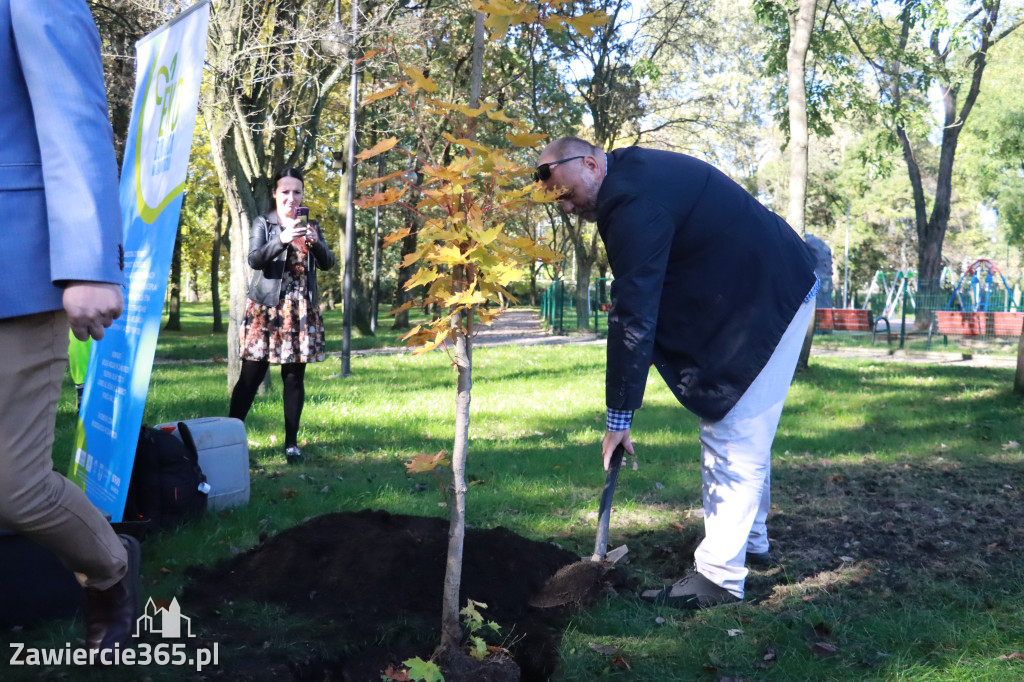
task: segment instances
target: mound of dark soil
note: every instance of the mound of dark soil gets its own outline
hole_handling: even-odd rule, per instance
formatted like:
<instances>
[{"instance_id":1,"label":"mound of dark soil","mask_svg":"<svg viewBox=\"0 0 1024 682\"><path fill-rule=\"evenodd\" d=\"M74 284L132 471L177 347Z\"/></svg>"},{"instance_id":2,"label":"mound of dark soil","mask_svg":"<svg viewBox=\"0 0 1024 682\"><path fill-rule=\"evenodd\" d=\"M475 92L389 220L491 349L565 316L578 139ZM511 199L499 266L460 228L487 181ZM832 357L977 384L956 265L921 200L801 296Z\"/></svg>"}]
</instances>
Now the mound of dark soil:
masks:
<instances>
[{"instance_id":1,"label":"mound of dark soil","mask_svg":"<svg viewBox=\"0 0 1024 682\"><path fill-rule=\"evenodd\" d=\"M244 678L260 679L379 680L382 670L412 656L428 657L439 640L440 614L448 538L448 520L367 511L320 516L270 538L251 550L209 569L193 568L183 601L201 614L231 613L231 606L247 601L271 603L288 615L316 621L306 656L291 655L255 665L252 657L273 656L266 632L256 622L244 627L221 620L216 627L221 649L247 652ZM466 531L460 605L471 599L488 605L483 617L502 625L503 645L512 652L525 680L547 680L556 666L562 624L573 601L580 602L595 590L592 576L574 592L573 586L559 587L564 597L553 609L530 605L552 575L580 558L551 544L531 541L502 528Z\"/></svg>"}]
</instances>

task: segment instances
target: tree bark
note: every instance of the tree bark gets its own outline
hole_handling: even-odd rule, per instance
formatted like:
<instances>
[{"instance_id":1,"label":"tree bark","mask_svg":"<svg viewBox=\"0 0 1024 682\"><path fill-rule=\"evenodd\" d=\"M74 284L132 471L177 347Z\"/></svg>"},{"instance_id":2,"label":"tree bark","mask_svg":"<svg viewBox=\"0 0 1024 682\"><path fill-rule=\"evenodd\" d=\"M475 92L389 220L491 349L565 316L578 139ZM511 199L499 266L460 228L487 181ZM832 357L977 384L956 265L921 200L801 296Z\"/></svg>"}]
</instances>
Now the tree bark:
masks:
<instances>
[{"instance_id":1,"label":"tree bark","mask_svg":"<svg viewBox=\"0 0 1024 682\"><path fill-rule=\"evenodd\" d=\"M1014 393L1024 395L1024 328L1022 328L1021 335L1018 342L1017 363L1013 388Z\"/></svg>"},{"instance_id":2,"label":"tree bark","mask_svg":"<svg viewBox=\"0 0 1024 682\"><path fill-rule=\"evenodd\" d=\"M168 321L164 328L165 330L176 331L181 331L180 316L181 282L181 235L184 216L184 204L186 198L183 194L181 210L179 217L173 250L171 265L168 310Z\"/></svg>"},{"instance_id":3,"label":"tree bark","mask_svg":"<svg viewBox=\"0 0 1024 682\"><path fill-rule=\"evenodd\" d=\"M214 228L214 236L211 257L210 275L211 279L211 295L213 310L213 320L212 333L223 333L224 329L223 325L220 300L219 271L222 244L223 224L225 215L223 194L216 197L215 202L216 221ZM230 213L227 217L230 225Z\"/></svg>"},{"instance_id":4,"label":"tree bark","mask_svg":"<svg viewBox=\"0 0 1024 682\"><path fill-rule=\"evenodd\" d=\"M796 232L802 236L806 233L805 221L806 189L808 166L808 129L806 95L805 64L815 17L816 0L798 0L797 10L789 14L790 30L790 42L787 54L788 94L790 138L790 156L789 198L787 220Z\"/></svg>"},{"instance_id":5,"label":"tree bark","mask_svg":"<svg viewBox=\"0 0 1024 682\"><path fill-rule=\"evenodd\" d=\"M449 499L450 513L449 541L443 590L441 648L457 649L461 643L462 632L459 620L462 563L464 547L466 508L466 495L465 468L468 455L471 393L472 385L472 319L471 314L455 324L464 328L465 332L457 335L454 346L454 360L458 374L455 421L455 435L452 457L452 494Z\"/></svg>"},{"instance_id":6,"label":"tree bark","mask_svg":"<svg viewBox=\"0 0 1024 682\"><path fill-rule=\"evenodd\" d=\"M459 621L461 580L466 520L466 502L465 465L468 455L471 390L472 386L472 337L473 315L472 310L465 315L456 314L452 321L455 337L454 359L458 373L455 437L452 458L452 495L450 511L449 541L443 590L440 650L455 649L461 645L462 631ZM481 91L485 35L484 14L477 12L474 33L470 107L477 108ZM459 266L453 278L457 282L465 282L466 272Z\"/></svg>"}]
</instances>

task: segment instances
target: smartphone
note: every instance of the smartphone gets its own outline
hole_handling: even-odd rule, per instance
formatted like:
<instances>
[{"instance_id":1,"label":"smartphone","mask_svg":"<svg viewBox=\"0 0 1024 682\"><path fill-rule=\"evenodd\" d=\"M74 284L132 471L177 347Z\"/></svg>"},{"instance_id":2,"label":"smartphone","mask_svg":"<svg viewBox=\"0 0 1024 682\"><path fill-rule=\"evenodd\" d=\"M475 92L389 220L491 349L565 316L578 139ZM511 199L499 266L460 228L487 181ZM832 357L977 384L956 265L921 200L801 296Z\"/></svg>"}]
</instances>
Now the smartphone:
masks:
<instances>
[{"instance_id":1,"label":"smartphone","mask_svg":"<svg viewBox=\"0 0 1024 682\"><path fill-rule=\"evenodd\" d=\"M296 217L301 225L305 226L308 224L309 208L307 207L296 207Z\"/></svg>"}]
</instances>

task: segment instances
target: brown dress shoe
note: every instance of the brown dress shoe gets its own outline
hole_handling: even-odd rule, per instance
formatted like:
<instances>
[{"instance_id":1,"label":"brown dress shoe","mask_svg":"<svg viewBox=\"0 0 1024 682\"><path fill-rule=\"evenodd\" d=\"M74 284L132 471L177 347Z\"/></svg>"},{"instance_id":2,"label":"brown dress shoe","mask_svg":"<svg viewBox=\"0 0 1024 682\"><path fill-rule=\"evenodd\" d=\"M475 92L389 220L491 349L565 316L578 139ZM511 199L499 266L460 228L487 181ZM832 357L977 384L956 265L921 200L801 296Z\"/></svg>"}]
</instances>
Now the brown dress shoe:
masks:
<instances>
[{"instance_id":1,"label":"brown dress shoe","mask_svg":"<svg viewBox=\"0 0 1024 682\"><path fill-rule=\"evenodd\" d=\"M122 579L110 588L101 591L93 588L85 588L86 649L100 652L113 649L118 646L122 649L126 648L133 634L138 615L139 573L141 550L138 541L131 536L119 535L128 553L127 571Z\"/></svg>"}]
</instances>

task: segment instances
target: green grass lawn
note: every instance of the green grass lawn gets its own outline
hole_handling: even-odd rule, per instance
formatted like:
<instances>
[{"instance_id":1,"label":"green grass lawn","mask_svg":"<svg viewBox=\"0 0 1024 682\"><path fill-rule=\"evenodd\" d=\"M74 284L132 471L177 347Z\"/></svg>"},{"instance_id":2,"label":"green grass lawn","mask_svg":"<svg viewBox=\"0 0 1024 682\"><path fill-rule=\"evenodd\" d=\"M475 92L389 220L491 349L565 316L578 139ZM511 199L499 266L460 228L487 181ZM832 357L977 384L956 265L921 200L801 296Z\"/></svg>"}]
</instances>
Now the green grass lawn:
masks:
<instances>
[{"instance_id":1,"label":"green grass lawn","mask_svg":"<svg viewBox=\"0 0 1024 682\"><path fill-rule=\"evenodd\" d=\"M558 680L979 680L1024 680L1024 660L999 658L1024 650L1024 457L1019 443L1024 425L1020 399L1011 392L1012 370L900 364L859 359L812 358L811 370L795 380L775 443L773 471L774 512L768 521L779 566L750 574L747 604L693 614L645 605L629 593L609 595L576 615L565 630ZM251 504L146 540L143 595L166 599L179 594L189 565L214 563L306 518L329 512L381 508L396 513L445 516L436 490L416 491L429 477L407 475L403 462L418 453L451 449L456 378L446 354L404 355L354 356L351 378L337 379L338 359L308 367L301 444L309 462L297 467L284 466L280 382L277 375L268 395L259 397L247 422L252 474ZM475 350L468 505L469 523L479 527L504 526L531 539L554 542L582 555L592 550L598 496L603 482L598 446L603 430L604 349L600 346L506 346ZM646 586L681 577L702 534L697 420L680 407L653 373L633 430L639 463L623 467L616 495L609 546L629 543L630 575ZM225 363L156 364L144 420L150 424L227 413ZM199 359L224 356L225 338L208 334L209 321L197 305L184 315L185 332L162 334L158 358ZM0 679L140 679L142 669L98 672L7 669L5 660ZM79 625L61 624L4 635L0 639L54 647L77 638ZM64 471L71 451L75 393L67 383L60 408L55 460ZM187 679L182 671L146 670L151 679ZM360 343L394 344L394 336L383 335ZM601 653L591 645L614 647L615 654ZM329 334L341 324L328 316Z\"/></svg>"}]
</instances>

